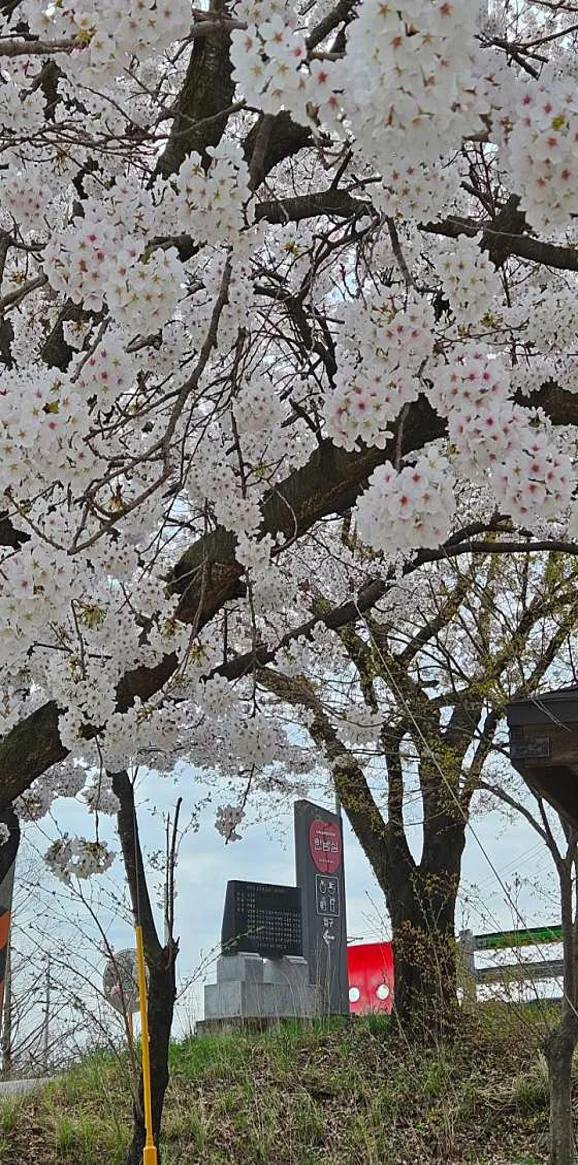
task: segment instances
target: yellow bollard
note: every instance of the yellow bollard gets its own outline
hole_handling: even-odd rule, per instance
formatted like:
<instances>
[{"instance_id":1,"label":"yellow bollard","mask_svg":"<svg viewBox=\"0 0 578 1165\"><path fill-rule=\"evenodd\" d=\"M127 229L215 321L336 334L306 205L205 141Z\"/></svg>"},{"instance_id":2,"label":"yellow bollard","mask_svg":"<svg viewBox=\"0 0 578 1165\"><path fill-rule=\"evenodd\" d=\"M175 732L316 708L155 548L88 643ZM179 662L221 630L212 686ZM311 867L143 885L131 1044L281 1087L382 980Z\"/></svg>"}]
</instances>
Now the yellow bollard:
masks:
<instances>
[{"instance_id":1,"label":"yellow bollard","mask_svg":"<svg viewBox=\"0 0 578 1165\"><path fill-rule=\"evenodd\" d=\"M157 1149L154 1143L153 1133L150 1067L146 980L142 928L138 924L135 928L141 1026L143 1091L145 1126L146 1137L143 1152L143 1165L157 1165Z\"/></svg>"}]
</instances>

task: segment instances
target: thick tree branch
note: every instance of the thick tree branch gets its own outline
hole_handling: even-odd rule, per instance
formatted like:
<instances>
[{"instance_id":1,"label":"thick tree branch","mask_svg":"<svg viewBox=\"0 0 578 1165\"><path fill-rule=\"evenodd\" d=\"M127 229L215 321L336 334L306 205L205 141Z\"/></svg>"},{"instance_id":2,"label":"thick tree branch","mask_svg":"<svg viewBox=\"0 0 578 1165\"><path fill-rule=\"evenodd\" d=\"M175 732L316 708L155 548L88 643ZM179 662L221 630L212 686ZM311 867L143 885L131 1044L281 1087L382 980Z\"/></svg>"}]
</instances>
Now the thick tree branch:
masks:
<instances>
[{"instance_id":1,"label":"thick tree branch","mask_svg":"<svg viewBox=\"0 0 578 1165\"><path fill-rule=\"evenodd\" d=\"M345 191L331 188L325 191L314 192L310 194L274 200L258 203L255 209L256 221L266 220L271 223L284 225L290 222L298 222L308 218L323 216L352 219L375 214L371 202L354 198Z\"/></svg>"},{"instance_id":2,"label":"thick tree branch","mask_svg":"<svg viewBox=\"0 0 578 1165\"><path fill-rule=\"evenodd\" d=\"M159 159L157 166L158 171L164 178L177 171L185 158L193 152L198 152L208 164L207 146L216 146L220 141L226 126L235 91L230 60L230 32L217 23L216 28L205 35L194 39L185 79L174 109L174 116L167 144ZM208 14L226 16L226 0L212 0Z\"/></svg>"},{"instance_id":3,"label":"thick tree branch","mask_svg":"<svg viewBox=\"0 0 578 1165\"><path fill-rule=\"evenodd\" d=\"M514 256L556 269L578 271L578 252L575 248L544 242L529 234L524 214L519 209L519 197L512 195L495 218L489 222L479 222L475 219L458 216L450 216L442 221L420 224L420 229L426 233L436 234L455 239L464 234L472 238L482 230L482 249L486 249L496 266L501 266L509 256Z\"/></svg>"},{"instance_id":4,"label":"thick tree branch","mask_svg":"<svg viewBox=\"0 0 578 1165\"><path fill-rule=\"evenodd\" d=\"M340 0L334 8L313 27L306 41L307 48L310 52L318 46L324 40L342 23L348 24L353 17L358 0Z\"/></svg>"},{"instance_id":5,"label":"thick tree branch","mask_svg":"<svg viewBox=\"0 0 578 1165\"><path fill-rule=\"evenodd\" d=\"M82 41L77 37L51 41L10 39L0 40L0 57L14 58L20 56L49 56L60 53L69 53L75 50L80 50L84 47Z\"/></svg>"},{"instance_id":6,"label":"thick tree branch","mask_svg":"<svg viewBox=\"0 0 578 1165\"><path fill-rule=\"evenodd\" d=\"M503 210L490 222L479 222L475 219L451 216L442 221L421 224L420 229L425 232L455 238L463 234L473 237L482 231L481 248L487 250L495 266L501 266L510 255L560 270L578 271L578 252L577 248L544 242L524 232L528 229L523 214L516 209L519 202L518 196L511 196ZM370 201L354 197L345 190L331 189L327 191L257 203L255 213L256 219L281 224L322 216L352 219L377 214Z\"/></svg>"},{"instance_id":7,"label":"thick tree branch","mask_svg":"<svg viewBox=\"0 0 578 1165\"><path fill-rule=\"evenodd\" d=\"M268 137L262 160L262 174L264 179L281 161L296 155L303 149L313 144L313 136L311 127L301 126L294 122L285 110L275 116L271 132ZM250 162L254 152L257 139L260 134L265 115L261 114L247 135L243 147L246 160Z\"/></svg>"}]
</instances>

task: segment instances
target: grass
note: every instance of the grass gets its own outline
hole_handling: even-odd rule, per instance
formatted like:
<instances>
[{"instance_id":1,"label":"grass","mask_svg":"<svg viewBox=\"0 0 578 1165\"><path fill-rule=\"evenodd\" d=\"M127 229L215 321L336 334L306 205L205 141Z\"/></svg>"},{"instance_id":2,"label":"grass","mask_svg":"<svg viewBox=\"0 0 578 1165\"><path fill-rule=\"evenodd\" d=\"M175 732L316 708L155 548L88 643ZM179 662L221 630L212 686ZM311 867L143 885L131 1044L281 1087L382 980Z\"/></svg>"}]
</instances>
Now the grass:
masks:
<instances>
[{"instance_id":1,"label":"grass","mask_svg":"<svg viewBox=\"0 0 578 1165\"><path fill-rule=\"evenodd\" d=\"M167 1098L163 1143L163 1165L402 1165L419 1161L421 1165L540 1165L547 1157L547 1081L539 1049L543 1028L533 1015L530 1023L505 1006L468 1021L462 1039L452 1048L415 1051L402 1044L386 1020L321 1025L312 1029L284 1028L261 1035L206 1035L171 1047L171 1082ZM11 1096L0 1104L0 1165L123 1165L130 1136L131 1080L127 1061L96 1054L39 1093Z\"/></svg>"}]
</instances>

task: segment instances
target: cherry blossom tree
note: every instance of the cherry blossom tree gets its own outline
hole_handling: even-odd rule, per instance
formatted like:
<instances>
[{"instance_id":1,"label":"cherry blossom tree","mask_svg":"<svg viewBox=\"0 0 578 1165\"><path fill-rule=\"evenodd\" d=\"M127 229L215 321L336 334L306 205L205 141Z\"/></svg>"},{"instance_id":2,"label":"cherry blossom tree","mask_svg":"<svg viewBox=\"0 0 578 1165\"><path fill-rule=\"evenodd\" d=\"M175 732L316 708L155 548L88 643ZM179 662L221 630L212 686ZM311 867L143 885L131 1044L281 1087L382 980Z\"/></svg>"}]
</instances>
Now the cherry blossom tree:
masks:
<instances>
[{"instance_id":1,"label":"cherry blossom tree","mask_svg":"<svg viewBox=\"0 0 578 1165\"><path fill-rule=\"evenodd\" d=\"M575 317L578 114L576 91L577 5L543 0L395 0L213 0L201 10L184 0L90 0L83 6L34 0L2 0L1 13L0 382L0 639L3 664L0 739L0 809L5 838L17 835L14 814L43 814L57 796L86 792L97 814L119 808L111 777L140 762L166 773L181 759L229 774L248 768L255 777L306 772L311 758L259 709L257 668L330 623L351 619L418 559L467 552L472 540L500 530L503 551L524 547L576 550L578 382ZM53 860L85 876L107 867L111 856L99 840L72 838ZM329 595L334 609L311 616L307 590L313 577ZM226 832L239 816L233 805L217 819ZM352 532L347 545L340 539L343 518ZM339 587L330 582L337 553Z\"/></svg>"}]
</instances>

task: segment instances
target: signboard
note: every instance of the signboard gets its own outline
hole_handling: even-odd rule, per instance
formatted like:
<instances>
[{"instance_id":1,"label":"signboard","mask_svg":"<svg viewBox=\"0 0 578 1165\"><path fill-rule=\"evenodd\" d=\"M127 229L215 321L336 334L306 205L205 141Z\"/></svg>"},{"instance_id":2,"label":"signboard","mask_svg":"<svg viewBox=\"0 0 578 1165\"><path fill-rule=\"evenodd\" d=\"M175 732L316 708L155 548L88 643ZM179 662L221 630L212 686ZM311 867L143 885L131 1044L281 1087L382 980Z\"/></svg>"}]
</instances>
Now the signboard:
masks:
<instances>
[{"instance_id":1,"label":"signboard","mask_svg":"<svg viewBox=\"0 0 578 1165\"><path fill-rule=\"evenodd\" d=\"M241 952L256 953L265 958L274 959L289 955L301 956L303 952L301 909L301 892L295 887L238 881L228 881L227 888L221 938L222 955L232 955Z\"/></svg>"},{"instance_id":2,"label":"signboard","mask_svg":"<svg viewBox=\"0 0 578 1165\"><path fill-rule=\"evenodd\" d=\"M20 838L20 830L18 820L13 808L9 807L2 812L0 819L4 833L8 830L8 837L5 836L1 846L2 850L0 865L2 872L0 884L0 1033L2 1029L4 1017L4 1003L5 983L8 965L10 931L12 912L15 867Z\"/></svg>"},{"instance_id":3,"label":"signboard","mask_svg":"<svg viewBox=\"0 0 578 1165\"><path fill-rule=\"evenodd\" d=\"M139 1011L138 972L137 968L136 951L132 949L125 949L118 952L107 962L103 976L103 991L108 1002L118 1011L127 1016Z\"/></svg>"},{"instance_id":4,"label":"signboard","mask_svg":"<svg viewBox=\"0 0 578 1165\"><path fill-rule=\"evenodd\" d=\"M295 805L296 880L302 895L303 935L303 952L308 962L311 982L319 985L321 992L321 1008L328 1014L349 1014L349 987L348 982L343 839L341 822L338 816L305 800L299 800Z\"/></svg>"},{"instance_id":5,"label":"signboard","mask_svg":"<svg viewBox=\"0 0 578 1165\"><path fill-rule=\"evenodd\" d=\"M0 1031L2 1030L4 1014L4 1004L5 982L7 970L10 929L15 869L15 859L9 867L0 885Z\"/></svg>"},{"instance_id":6,"label":"signboard","mask_svg":"<svg viewBox=\"0 0 578 1165\"><path fill-rule=\"evenodd\" d=\"M324 874L335 874L342 862L343 854L341 832L339 826L334 822L317 818L311 822L309 833L309 843L311 856L317 869Z\"/></svg>"}]
</instances>

